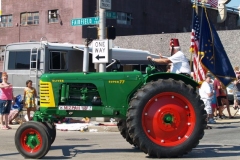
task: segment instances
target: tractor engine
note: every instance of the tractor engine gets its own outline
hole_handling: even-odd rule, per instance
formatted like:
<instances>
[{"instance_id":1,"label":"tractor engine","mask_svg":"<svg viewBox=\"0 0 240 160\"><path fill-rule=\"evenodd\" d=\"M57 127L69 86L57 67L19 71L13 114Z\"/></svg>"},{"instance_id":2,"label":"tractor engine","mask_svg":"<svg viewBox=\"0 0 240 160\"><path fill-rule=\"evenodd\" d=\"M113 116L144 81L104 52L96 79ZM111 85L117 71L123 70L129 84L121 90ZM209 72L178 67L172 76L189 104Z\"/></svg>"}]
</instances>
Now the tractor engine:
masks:
<instances>
[{"instance_id":1,"label":"tractor engine","mask_svg":"<svg viewBox=\"0 0 240 160\"><path fill-rule=\"evenodd\" d=\"M101 99L98 91L96 86L94 84L88 83L64 83L61 85L60 96L60 101L59 105L85 105L98 106L102 105Z\"/></svg>"}]
</instances>

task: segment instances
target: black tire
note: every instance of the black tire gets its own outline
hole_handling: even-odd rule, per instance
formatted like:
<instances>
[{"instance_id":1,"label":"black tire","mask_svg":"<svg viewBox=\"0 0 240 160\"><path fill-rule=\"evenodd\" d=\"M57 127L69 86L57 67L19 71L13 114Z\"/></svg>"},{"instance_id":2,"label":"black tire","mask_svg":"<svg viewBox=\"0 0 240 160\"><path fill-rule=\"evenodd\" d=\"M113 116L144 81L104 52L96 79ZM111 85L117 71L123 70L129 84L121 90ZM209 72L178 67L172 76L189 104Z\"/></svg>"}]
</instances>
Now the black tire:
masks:
<instances>
[{"instance_id":1,"label":"black tire","mask_svg":"<svg viewBox=\"0 0 240 160\"><path fill-rule=\"evenodd\" d=\"M56 135L56 126L54 124L47 122L43 122L43 124L47 127L49 134L51 138L51 144L55 141Z\"/></svg>"},{"instance_id":2,"label":"black tire","mask_svg":"<svg viewBox=\"0 0 240 160\"><path fill-rule=\"evenodd\" d=\"M206 119L207 115L204 109L204 105L199 96L196 92L192 86L188 85L181 81L177 81L172 79L160 79L160 80L148 83L139 90L131 100L127 114L127 127L129 130L129 134L135 144L143 151L151 157L166 158L174 157L178 157L188 153L195 147L199 144L199 140L202 139L206 125ZM147 118L154 115L167 116L171 115L171 123L169 123L163 118L154 119L154 117L152 121L147 121ZM164 129L170 126L171 128L175 127L172 131L174 134L169 131L165 131ZM185 115L174 111L178 109L186 114L188 109L190 113ZM194 123L185 123L184 120L190 120ZM166 114L168 112L162 113L164 109L170 111L170 113ZM178 134L175 139L171 141L173 135ZM149 115L147 114L153 114L146 118L144 117ZM157 111L152 112L154 107ZM176 126L177 122L179 124L178 129ZM165 137L169 137L169 139L164 140ZM159 128L159 132L154 132ZM185 104L180 101L187 102ZM165 127L162 131L161 127ZM153 125L154 122L158 125ZM186 129L186 137L185 134L185 127ZM178 137L179 134L183 137ZM178 113L180 118L174 116L178 116ZM171 114L174 112L173 116ZM175 105L173 108L173 104Z\"/></svg>"},{"instance_id":3,"label":"black tire","mask_svg":"<svg viewBox=\"0 0 240 160\"><path fill-rule=\"evenodd\" d=\"M135 146L135 144L134 144L132 139L129 135L128 130L126 124L126 120L124 119L120 119L117 124L118 128L118 129L120 132L120 133L125 140L126 138L126 141L130 143L130 144Z\"/></svg>"},{"instance_id":4,"label":"black tire","mask_svg":"<svg viewBox=\"0 0 240 160\"><path fill-rule=\"evenodd\" d=\"M48 152L51 145L51 141L50 136L47 130L46 125L45 127L42 123L33 121L28 121L30 122L23 123L17 130L15 134L15 145L20 154L24 157L27 158L39 159L45 156ZM27 144L26 146L26 141L23 140L27 138L25 137L28 136L32 133L32 136L36 136L39 144L37 145L35 144L37 143L36 141L32 141L31 145L35 145L36 146L32 149L31 150ZM38 145L40 145L39 149L38 147L37 149ZM35 135L38 134L38 136Z\"/></svg>"}]
</instances>

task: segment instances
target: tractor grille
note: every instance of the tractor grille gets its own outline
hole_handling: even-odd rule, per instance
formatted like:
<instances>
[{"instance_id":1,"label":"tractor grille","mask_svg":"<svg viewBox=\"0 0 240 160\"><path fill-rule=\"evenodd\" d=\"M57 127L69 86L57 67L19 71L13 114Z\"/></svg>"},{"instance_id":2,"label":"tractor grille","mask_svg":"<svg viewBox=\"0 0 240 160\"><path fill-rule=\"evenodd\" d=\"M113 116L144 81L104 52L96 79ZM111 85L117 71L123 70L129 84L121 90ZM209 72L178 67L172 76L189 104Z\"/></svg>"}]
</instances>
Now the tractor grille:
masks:
<instances>
[{"instance_id":1,"label":"tractor grille","mask_svg":"<svg viewBox=\"0 0 240 160\"><path fill-rule=\"evenodd\" d=\"M53 94L52 85L50 82L40 82L40 106L43 107L55 107Z\"/></svg>"}]
</instances>

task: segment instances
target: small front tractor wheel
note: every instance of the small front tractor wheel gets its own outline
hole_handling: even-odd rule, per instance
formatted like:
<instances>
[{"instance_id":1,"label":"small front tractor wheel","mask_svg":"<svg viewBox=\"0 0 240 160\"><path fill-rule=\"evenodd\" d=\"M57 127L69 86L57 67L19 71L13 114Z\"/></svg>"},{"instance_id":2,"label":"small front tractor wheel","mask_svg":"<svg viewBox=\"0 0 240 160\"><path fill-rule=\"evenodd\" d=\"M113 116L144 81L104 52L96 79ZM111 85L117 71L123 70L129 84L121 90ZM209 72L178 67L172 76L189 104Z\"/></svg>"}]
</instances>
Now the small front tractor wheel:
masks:
<instances>
[{"instance_id":1,"label":"small front tractor wheel","mask_svg":"<svg viewBox=\"0 0 240 160\"><path fill-rule=\"evenodd\" d=\"M56 127L53 123L45 122L44 122L42 123L46 126L51 137L51 144L55 141L56 135Z\"/></svg>"},{"instance_id":2,"label":"small front tractor wheel","mask_svg":"<svg viewBox=\"0 0 240 160\"><path fill-rule=\"evenodd\" d=\"M30 158L37 159L44 157L48 152L51 145L51 140L48 132L46 127L42 124L40 122L30 121L21 125L17 130L15 134L15 145L17 149L22 156L26 158Z\"/></svg>"},{"instance_id":3,"label":"small front tractor wheel","mask_svg":"<svg viewBox=\"0 0 240 160\"><path fill-rule=\"evenodd\" d=\"M202 139L206 125L206 113L204 109L204 105L199 96L191 85L187 85L181 81L177 81L172 79L160 79L160 80L148 83L139 90L131 100L127 115L127 127L129 130L129 134L135 144L143 151L153 157L179 157L189 152L198 145L200 139Z\"/></svg>"}]
</instances>

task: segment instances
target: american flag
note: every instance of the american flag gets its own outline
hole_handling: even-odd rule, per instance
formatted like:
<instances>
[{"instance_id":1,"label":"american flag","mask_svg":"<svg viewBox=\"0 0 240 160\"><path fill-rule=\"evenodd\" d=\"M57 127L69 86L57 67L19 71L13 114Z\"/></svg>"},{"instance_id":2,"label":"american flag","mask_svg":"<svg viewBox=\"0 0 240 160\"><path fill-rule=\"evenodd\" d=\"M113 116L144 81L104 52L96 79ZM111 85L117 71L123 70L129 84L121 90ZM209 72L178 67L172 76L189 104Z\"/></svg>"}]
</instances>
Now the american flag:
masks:
<instances>
[{"instance_id":1,"label":"american flag","mask_svg":"<svg viewBox=\"0 0 240 160\"><path fill-rule=\"evenodd\" d=\"M207 3L212 6L212 7L217 8L218 4L218 0L208 0ZM198 0L198 2L202 2L202 0Z\"/></svg>"},{"instance_id":2,"label":"american flag","mask_svg":"<svg viewBox=\"0 0 240 160\"><path fill-rule=\"evenodd\" d=\"M193 62L194 80L198 82L205 80L206 71L201 65L199 61L200 59L200 55L198 53L199 42L200 34L200 23L199 18L194 8L193 11L193 19L192 24L191 41L191 47L190 49L193 55Z\"/></svg>"},{"instance_id":3,"label":"american flag","mask_svg":"<svg viewBox=\"0 0 240 160\"><path fill-rule=\"evenodd\" d=\"M217 8L218 4L218 0L208 0L208 5L209 3L212 7Z\"/></svg>"}]
</instances>

